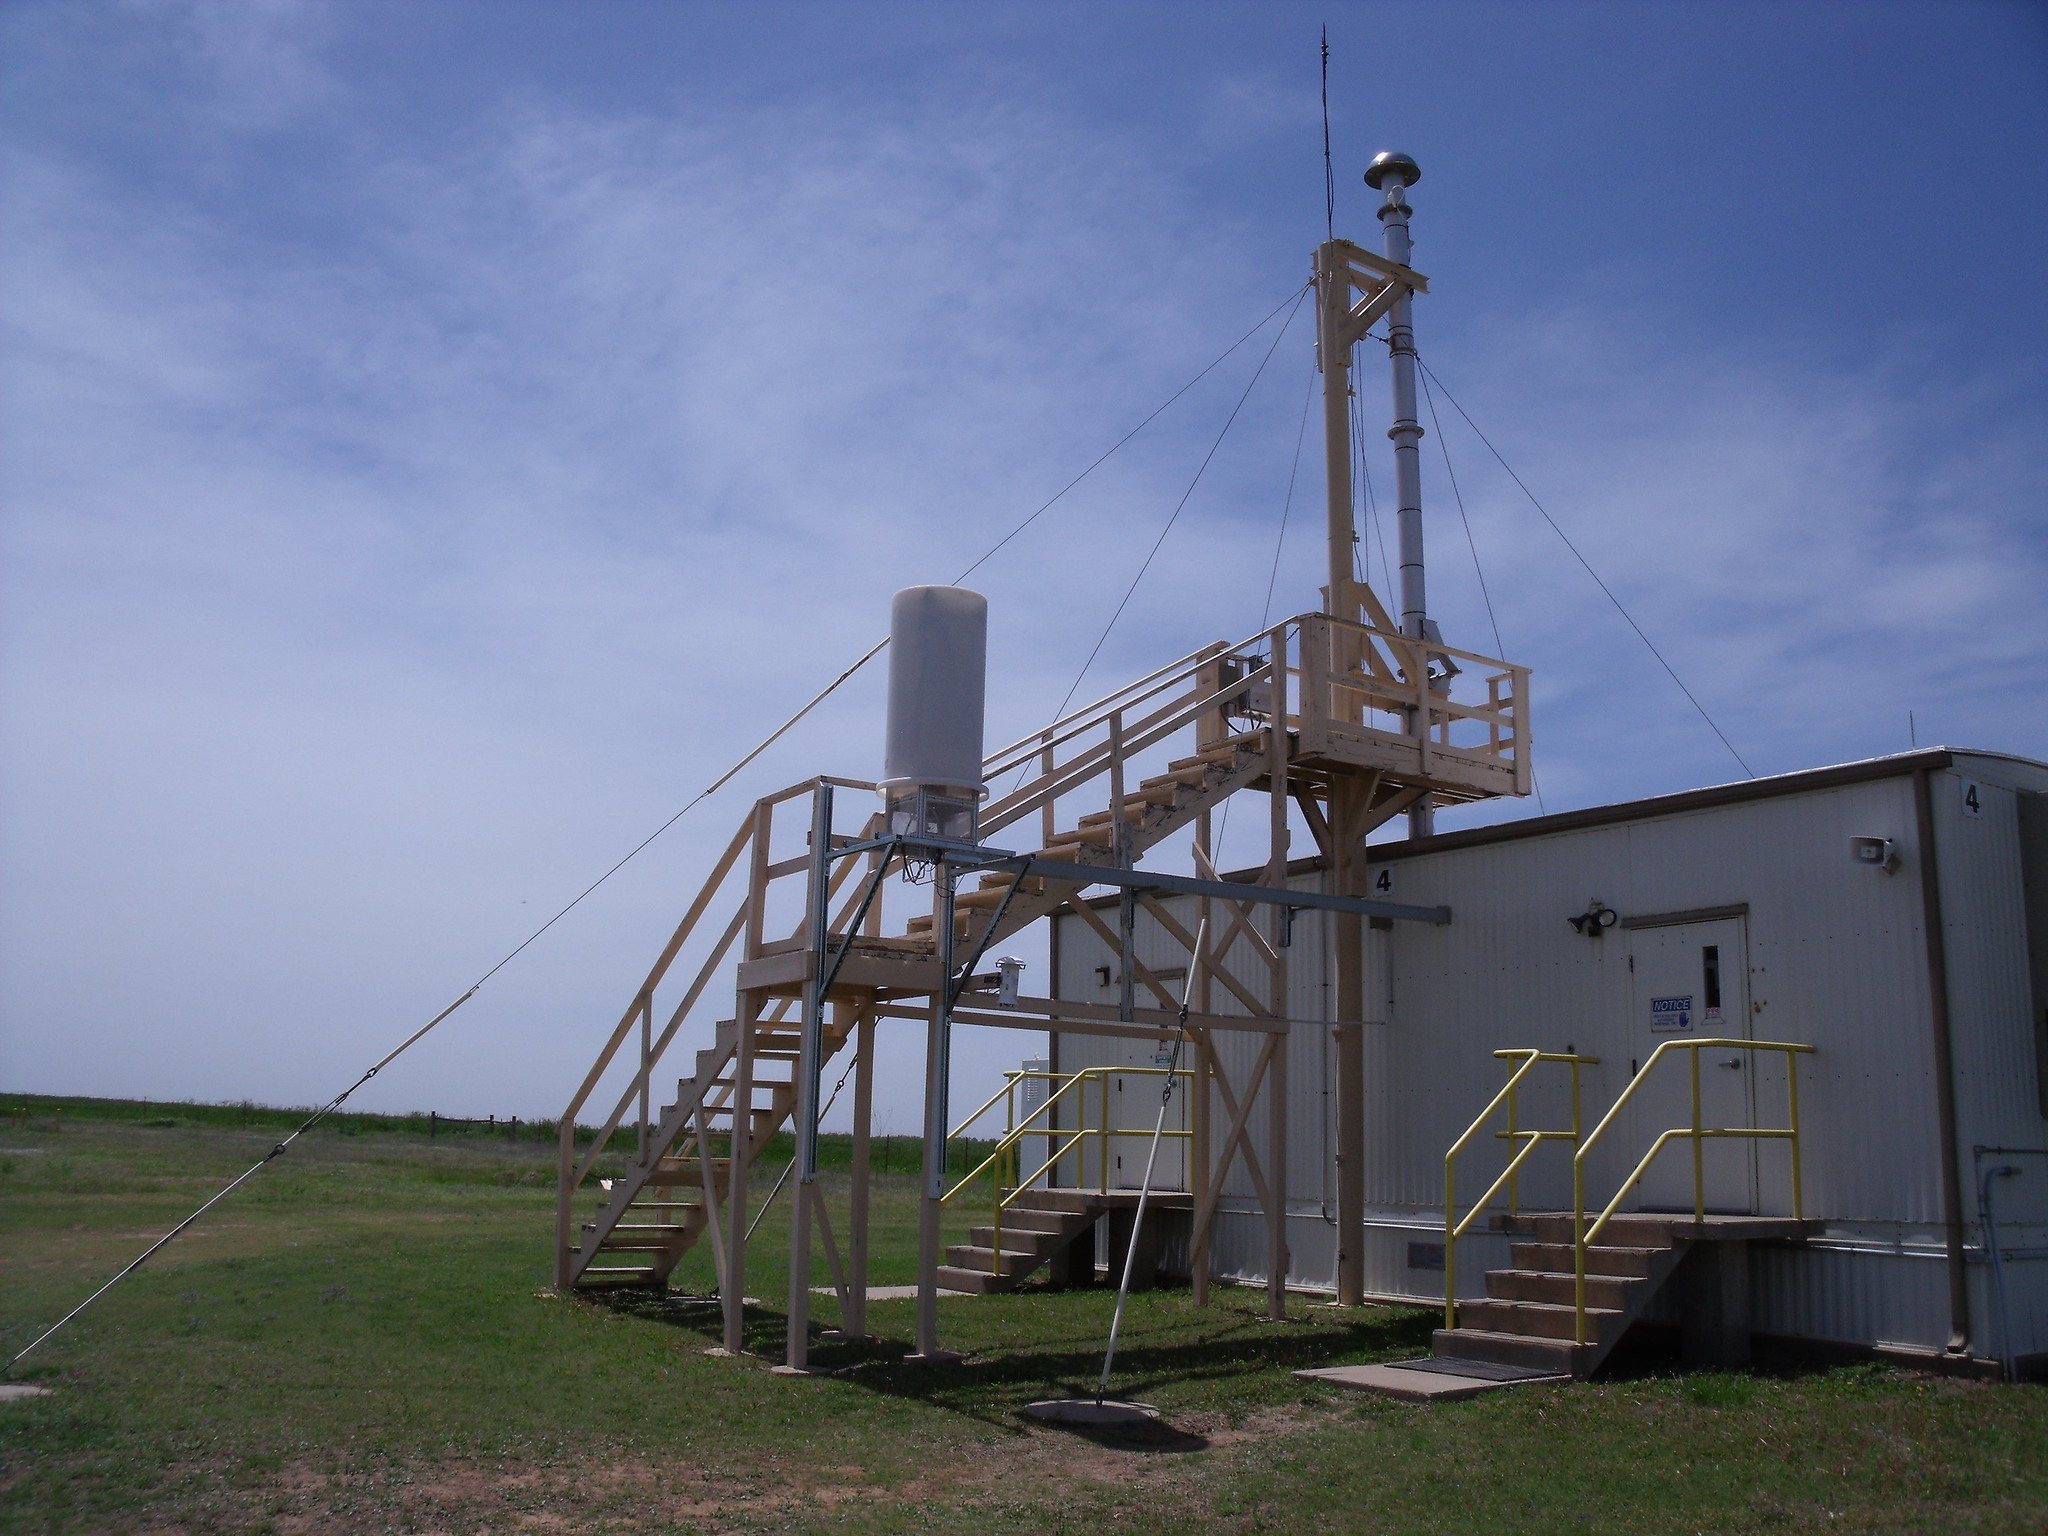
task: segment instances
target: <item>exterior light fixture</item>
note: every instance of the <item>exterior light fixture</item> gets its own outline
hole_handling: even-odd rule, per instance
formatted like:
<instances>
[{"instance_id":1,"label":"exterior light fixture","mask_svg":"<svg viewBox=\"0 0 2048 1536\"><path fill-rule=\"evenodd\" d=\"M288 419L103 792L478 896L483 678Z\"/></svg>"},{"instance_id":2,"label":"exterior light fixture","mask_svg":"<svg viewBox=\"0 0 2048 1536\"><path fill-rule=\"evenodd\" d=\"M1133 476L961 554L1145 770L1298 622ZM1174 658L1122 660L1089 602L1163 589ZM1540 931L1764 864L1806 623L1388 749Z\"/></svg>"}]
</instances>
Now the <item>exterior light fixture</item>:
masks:
<instances>
[{"instance_id":1,"label":"exterior light fixture","mask_svg":"<svg viewBox=\"0 0 2048 1536\"><path fill-rule=\"evenodd\" d=\"M1567 919L1571 926L1584 937L1595 938L1616 925L1619 919L1619 913L1596 899L1590 903L1585 913Z\"/></svg>"},{"instance_id":2,"label":"exterior light fixture","mask_svg":"<svg viewBox=\"0 0 2048 1536\"><path fill-rule=\"evenodd\" d=\"M1874 836L1855 836L1850 839L1852 860L1860 865L1877 868L1888 874L1895 872L1902 860L1893 839Z\"/></svg>"}]
</instances>

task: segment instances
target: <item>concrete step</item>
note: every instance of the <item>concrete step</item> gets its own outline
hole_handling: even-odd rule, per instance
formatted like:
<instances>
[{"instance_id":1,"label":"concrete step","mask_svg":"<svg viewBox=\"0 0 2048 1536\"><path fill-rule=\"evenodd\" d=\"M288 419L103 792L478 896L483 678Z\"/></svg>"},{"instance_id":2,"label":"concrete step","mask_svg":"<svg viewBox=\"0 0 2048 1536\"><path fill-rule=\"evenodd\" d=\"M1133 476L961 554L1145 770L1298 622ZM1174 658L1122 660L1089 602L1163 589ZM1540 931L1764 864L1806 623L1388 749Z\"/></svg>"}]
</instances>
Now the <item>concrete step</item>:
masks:
<instances>
[{"instance_id":1,"label":"concrete step","mask_svg":"<svg viewBox=\"0 0 2048 1536\"><path fill-rule=\"evenodd\" d=\"M1011 1208L1013 1213L1034 1210L1051 1213L1085 1215L1095 1212L1098 1208L1094 1197L1084 1191L1053 1189L1028 1189L1019 1192Z\"/></svg>"},{"instance_id":2,"label":"concrete step","mask_svg":"<svg viewBox=\"0 0 2048 1536\"><path fill-rule=\"evenodd\" d=\"M942 1265L936 1268L937 1283L941 1288L975 1294L995 1294L1013 1289L1014 1283L1010 1278L997 1276L982 1271Z\"/></svg>"},{"instance_id":3,"label":"concrete step","mask_svg":"<svg viewBox=\"0 0 2048 1536\"><path fill-rule=\"evenodd\" d=\"M1675 1224L1691 1229L1690 1219L1670 1216L1616 1215L1600 1232L1602 1246L1669 1248L1681 1240L1672 1234ZM1505 1219L1504 1230L1545 1243L1571 1245L1576 1239L1575 1218L1569 1213L1523 1215Z\"/></svg>"},{"instance_id":4,"label":"concrete step","mask_svg":"<svg viewBox=\"0 0 2048 1536\"><path fill-rule=\"evenodd\" d=\"M1587 1255L1587 1273L1626 1277L1649 1277L1655 1259L1666 1253L1663 1249L1600 1246L1589 1248ZM1569 1243L1539 1243L1517 1242L1510 1245L1510 1256L1516 1268L1528 1270L1570 1274L1575 1272L1575 1248Z\"/></svg>"},{"instance_id":5,"label":"concrete step","mask_svg":"<svg viewBox=\"0 0 2048 1536\"><path fill-rule=\"evenodd\" d=\"M657 1273L653 1266L618 1266L585 1269L575 1282L577 1288L597 1288L607 1286L624 1286L645 1285L656 1281Z\"/></svg>"},{"instance_id":6,"label":"concrete step","mask_svg":"<svg viewBox=\"0 0 2048 1536\"><path fill-rule=\"evenodd\" d=\"M1071 1233L1080 1230L1084 1224L1080 1219L1068 1213L1043 1210L1021 1205L1014 1205L1004 1210L1002 1219L1005 1232L1030 1231Z\"/></svg>"},{"instance_id":7,"label":"concrete step","mask_svg":"<svg viewBox=\"0 0 2048 1536\"><path fill-rule=\"evenodd\" d=\"M1573 1275L1542 1271L1511 1269L1487 1271L1486 1288L1489 1299L1534 1302L1570 1307L1575 1305L1575 1279ZM1626 1311L1634 1304L1639 1287L1649 1284L1646 1279L1588 1273L1586 1281L1586 1297L1589 1308Z\"/></svg>"},{"instance_id":8,"label":"concrete step","mask_svg":"<svg viewBox=\"0 0 2048 1536\"><path fill-rule=\"evenodd\" d=\"M1001 1237L1006 1251L1032 1252L1042 1260L1050 1257L1065 1245L1069 1238L1061 1232L1029 1229L1006 1223L1001 1230ZM978 1250L993 1250L998 1230L992 1226L977 1226L970 1229L970 1242Z\"/></svg>"},{"instance_id":9,"label":"concrete step","mask_svg":"<svg viewBox=\"0 0 2048 1536\"><path fill-rule=\"evenodd\" d=\"M1597 1346L1580 1346L1565 1340L1497 1333L1471 1327L1437 1330L1433 1334L1433 1354L1440 1359L1466 1359L1545 1370L1558 1374L1579 1377L1589 1374L1597 1354Z\"/></svg>"},{"instance_id":10,"label":"concrete step","mask_svg":"<svg viewBox=\"0 0 2048 1536\"><path fill-rule=\"evenodd\" d=\"M1461 1325L1493 1333L1574 1341L1576 1333L1576 1312L1572 1306L1526 1301L1482 1299L1458 1302L1458 1313ZM1594 1341L1609 1344L1627 1324L1626 1313L1618 1309L1589 1307L1586 1315Z\"/></svg>"},{"instance_id":11,"label":"concrete step","mask_svg":"<svg viewBox=\"0 0 2048 1536\"><path fill-rule=\"evenodd\" d=\"M946 1249L947 1264L955 1268L1014 1279L1027 1275L1044 1262L1044 1255L1034 1251L1006 1249L999 1254L989 1248L970 1245L953 1245Z\"/></svg>"}]
</instances>

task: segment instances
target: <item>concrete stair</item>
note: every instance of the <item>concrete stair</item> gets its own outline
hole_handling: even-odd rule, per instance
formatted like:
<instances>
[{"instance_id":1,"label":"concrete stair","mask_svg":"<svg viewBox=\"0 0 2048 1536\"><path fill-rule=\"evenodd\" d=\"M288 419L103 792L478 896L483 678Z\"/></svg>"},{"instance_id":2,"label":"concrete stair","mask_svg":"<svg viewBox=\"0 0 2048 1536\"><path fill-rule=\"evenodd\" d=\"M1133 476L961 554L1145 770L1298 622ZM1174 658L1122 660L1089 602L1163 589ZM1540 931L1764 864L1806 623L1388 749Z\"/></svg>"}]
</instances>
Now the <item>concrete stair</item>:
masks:
<instances>
[{"instance_id":1,"label":"concrete stair","mask_svg":"<svg viewBox=\"0 0 2048 1536\"><path fill-rule=\"evenodd\" d=\"M1006 1291L1061 1254L1079 1239L1089 1240L1088 1267L1093 1268L1092 1230L1102 1211L1084 1195L1058 1190L1023 1190L1003 1214L1000 1252L994 1245L998 1236L993 1225L972 1228L970 1244L949 1246L946 1263L938 1270L939 1284L945 1288L979 1294Z\"/></svg>"},{"instance_id":2,"label":"concrete stair","mask_svg":"<svg viewBox=\"0 0 2048 1536\"><path fill-rule=\"evenodd\" d=\"M1756 1240L1797 1240L1818 1231L1822 1223L1767 1217L1710 1215L1697 1223L1692 1217L1645 1214L1616 1215L1602 1231L1600 1243L1588 1249L1586 1291L1589 1343L1576 1343L1574 1218L1568 1213L1539 1213L1498 1218L1496 1227L1524 1239L1510 1244L1511 1268L1487 1272L1485 1298L1458 1303L1458 1327L1434 1333L1434 1353L1440 1359L1482 1361L1544 1370L1581 1379L1593 1373L1693 1251L1706 1248L1686 1270L1695 1278L1679 1288L1689 1357L1709 1363L1733 1363L1747 1356L1747 1303L1708 1302L1699 1281L1746 1291L1746 1244Z\"/></svg>"},{"instance_id":3,"label":"concrete stair","mask_svg":"<svg viewBox=\"0 0 2048 1536\"><path fill-rule=\"evenodd\" d=\"M1535 1238L1510 1244L1511 1268L1486 1273L1486 1298L1458 1303L1458 1327L1434 1332L1434 1353L1439 1359L1480 1361L1547 1371L1581 1380L1594 1372L1677 1268L1689 1241L1668 1218L1615 1217L1601 1234L1604 1242L1588 1249L1586 1294L1589 1343L1576 1342L1574 1218L1566 1214L1508 1218L1502 1225Z\"/></svg>"}]
</instances>

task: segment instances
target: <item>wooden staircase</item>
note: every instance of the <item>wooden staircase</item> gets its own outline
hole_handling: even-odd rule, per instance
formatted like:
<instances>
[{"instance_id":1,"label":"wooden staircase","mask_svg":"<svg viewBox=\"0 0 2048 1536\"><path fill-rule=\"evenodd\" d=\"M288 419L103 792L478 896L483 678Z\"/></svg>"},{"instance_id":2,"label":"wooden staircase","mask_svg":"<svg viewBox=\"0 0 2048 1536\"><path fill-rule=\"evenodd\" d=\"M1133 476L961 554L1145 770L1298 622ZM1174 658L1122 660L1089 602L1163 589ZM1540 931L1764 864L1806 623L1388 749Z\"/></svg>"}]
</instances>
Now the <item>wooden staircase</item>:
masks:
<instances>
[{"instance_id":1,"label":"wooden staircase","mask_svg":"<svg viewBox=\"0 0 2048 1536\"><path fill-rule=\"evenodd\" d=\"M747 1105L737 1103L738 1026L732 1019L719 1023L713 1047L698 1052L694 1076L680 1081L675 1101L662 1109L619 1177L611 1180L592 1219L581 1224L566 1269L571 1286L662 1285L725 1207L735 1154L751 1166L794 1115L799 1037L789 1016L794 999L787 991L754 1026L754 1077ZM1118 838L1112 810L1084 815L1073 829L1048 838L1039 855L1060 862L1114 866L1128 862L1267 772L1268 728L1225 738L1141 781L1123 801L1124 834ZM1054 911L1071 895L1073 883L1032 877L1014 891L1015 874L982 874L979 888L956 897L956 941L963 959ZM1039 1239L1004 1229L1005 1253L983 1270L960 1260L943 1284L956 1289L1007 1288L1068 1241L1055 1241L1041 1255ZM885 945L894 956L934 957L933 920L929 913L910 917L903 938L855 939L854 948ZM827 1025L823 1044L827 1063L844 1046L849 1032ZM1057 1225L1036 1229L1052 1237L1062 1229ZM787 953L799 940L771 947ZM1011 1249L1012 1236L1029 1246Z\"/></svg>"},{"instance_id":2,"label":"wooden staircase","mask_svg":"<svg viewBox=\"0 0 2048 1536\"><path fill-rule=\"evenodd\" d=\"M1818 1223L1768 1218L1710 1216L1697 1224L1691 1216L1615 1215L1587 1252L1586 1295L1590 1342L1576 1343L1574 1217L1568 1212L1501 1217L1499 1227L1523 1239L1510 1245L1511 1268L1486 1273L1486 1297L1457 1303L1458 1327L1435 1331L1433 1353L1438 1359L1486 1362L1582 1379L1592 1375L1678 1270L1688 1251L1697 1244L1806 1236Z\"/></svg>"}]
</instances>

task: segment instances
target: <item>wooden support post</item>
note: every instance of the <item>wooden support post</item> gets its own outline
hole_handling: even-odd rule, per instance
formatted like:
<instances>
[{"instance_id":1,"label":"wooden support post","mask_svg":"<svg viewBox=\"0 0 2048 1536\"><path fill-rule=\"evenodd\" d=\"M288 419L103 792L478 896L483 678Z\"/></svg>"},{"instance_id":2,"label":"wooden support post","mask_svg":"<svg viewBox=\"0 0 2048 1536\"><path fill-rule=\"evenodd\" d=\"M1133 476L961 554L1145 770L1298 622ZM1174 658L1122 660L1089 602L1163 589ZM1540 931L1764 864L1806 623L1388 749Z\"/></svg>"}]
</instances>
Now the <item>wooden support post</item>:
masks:
<instances>
[{"instance_id":1,"label":"wooden support post","mask_svg":"<svg viewBox=\"0 0 2048 1536\"><path fill-rule=\"evenodd\" d=\"M744 1352L744 1306L748 1168L751 1152L753 1079L756 1027L760 1011L759 994L741 991L736 1001L731 1128L728 1137L727 1216L729 1227L725 1284L721 1293L724 1350L732 1355ZM772 811L769 802L759 801L755 806L749 891L747 896L744 953L748 960L759 959L765 939L765 903Z\"/></svg>"},{"instance_id":2,"label":"wooden support post","mask_svg":"<svg viewBox=\"0 0 2048 1536\"><path fill-rule=\"evenodd\" d=\"M1266 1083L1268 1113L1267 1200L1269 1317L1285 1319L1288 1248L1286 1229L1288 1195L1287 1144L1287 1068L1292 1036L1277 1038ZM1285 889L1289 843L1287 729L1283 679L1276 676L1268 755L1270 798L1270 850L1265 885ZM1289 1018L1288 965L1292 911L1282 905L1271 908L1274 924L1273 959L1269 967L1272 1011L1279 1018ZM1285 631L1275 630L1270 638L1274 658L1284 656Z\"/></svg>"},{"instance_id":3,"label":"wooden support post","mask_svg":"<svg viewBox=\"0 0 2048 1536\"><path fill-rule=\"evenodd\" d=\"M826 1004L825 979L829 935L833 786L821 781L814 789L809 845L810 873L806 912L806 947L812 970L805 988L795 1086L795 1197L793 1201L784 1369L805 1370L808 1364L811 1234L821 1194L817 1186L817 1142Z\"/></svg>"},{"instance_id":4,"label":"wooden support post","mask_svg":"<svg viewBox=\"0 0 2048 1536\"><path fill-rule=\"evenodd\" d=\"M1335 913L1334 920L1336 1102L1337 1242L1337 1304L1359 1306L1364 1296L1364 1153L1363 918L1355 913ZM1359 830L1364 820L1358 801L1366 787L1347 775L1331 786L1330 814L1333 894L1364 896L1364 856Z\"/></svg>"},{"instance_id":5,"label":"wooden support post","mask_svg":"<svg viewBox=\"0 0 2048 1536\"><path fill-rule=\"evenodd\" d=\"M1211 1032L1203 1030L1196 1036L1193 1060L1194 1075L1190 1100L1189 1185L1195 1211L1205 1208L1214 1173L1211 1167L1211 1131L1213 1048ZM1217 952L1211 929L1211 900L1206 896L1199 899L1197 932L1203 943L1203 952L1192 957L1195 1010L1207 1015L1212 1009L1211 955ZM1191 1245L1190 1260L1192 1298L1196 1306L1208 1305L1210 1240L1206 1228ZM1204 811L1197 816L1195 842L1197 871L1213 868L1214 853L1210 812Z\"/></svg>"},{"instance_id":6,"label":"wooden support post","mask_svg":"<svg viewBox=\"0 0 2048 1536\"><path fill-rule=\"evenodd\" d=\"M1290 1257L1286 1228L1288 1199L1288 1062L1292 1036L1277 1036L1267 1079L1269 1145L1268 1162L1270 1181L1268 1221L1269 1229L1269 1271L1268 1290L1269 1318L1278 1321L1286 1318L1286 1291ZM1280 921L1287 921L1283 909Z\"/></svg>"},{"instance_id":7,"label":"wooden support post","mask_svg":"<svg viewBox=\"0 0 2048 1536\"><path fill-rule=\"evenodd\" d=\"M855 1092L851 1155L849 1233L849 1293L842 1315L841 1333L847 1338L866 1338L866 1297L868 1281L873 1075L876 1019L870 1007L861 1006L855 1036Z\"/></svg>"}]
</instances>

